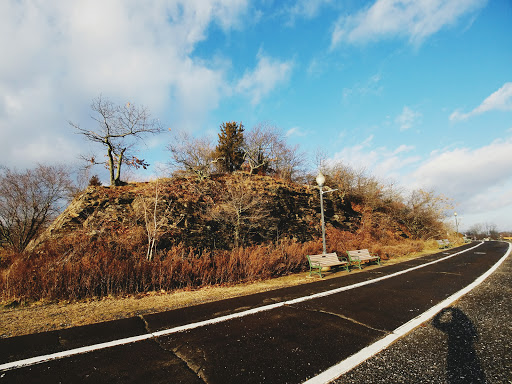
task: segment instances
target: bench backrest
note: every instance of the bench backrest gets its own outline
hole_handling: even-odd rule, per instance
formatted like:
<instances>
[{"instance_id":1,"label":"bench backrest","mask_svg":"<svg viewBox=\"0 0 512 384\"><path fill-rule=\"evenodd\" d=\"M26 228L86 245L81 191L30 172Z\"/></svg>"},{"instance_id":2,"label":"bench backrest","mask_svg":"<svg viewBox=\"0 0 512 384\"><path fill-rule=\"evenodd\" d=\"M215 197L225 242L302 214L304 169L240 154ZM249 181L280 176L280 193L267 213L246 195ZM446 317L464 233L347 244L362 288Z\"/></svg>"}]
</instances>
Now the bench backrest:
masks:
<instances>
[{"instance_id":1,"label":"bench backrest","mask_svg":"<svg viewBox=\"0 0 512 384\"><path fill-rule=\"evenodd\" d=\"M336 253L325 253L327 254L309 255L308 256L311 262L317 263L326 262L339 262L339 260Z\"/></svg>"},{"instance_id":2,"label":"bench backrest","mask_svg":"<svg viewBox=\"0 0 512 384\"><path fill-rule=\"evenodd\" d=\"M352 258L358 259L361 258L367 258L372 257L370 254L368 249L363 249L359 250L351 250L347 251L347 253L351 259Z\"/></svg>"}]
</instances>

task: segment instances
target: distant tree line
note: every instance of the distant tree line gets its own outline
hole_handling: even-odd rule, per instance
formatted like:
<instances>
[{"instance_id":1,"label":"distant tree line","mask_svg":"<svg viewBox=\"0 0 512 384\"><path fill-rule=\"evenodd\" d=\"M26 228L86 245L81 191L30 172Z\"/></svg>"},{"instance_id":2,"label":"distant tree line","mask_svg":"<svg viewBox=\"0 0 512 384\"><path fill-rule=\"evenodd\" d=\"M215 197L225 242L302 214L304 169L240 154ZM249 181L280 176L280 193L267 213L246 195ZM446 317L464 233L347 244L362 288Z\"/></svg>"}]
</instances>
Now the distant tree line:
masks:
<instances>
[{"instance_id":1,"label":"distant tree line","mask_svg":"<svg viewBox=\"0 0 512 384\"><path fill-rule=\"evenodd\" d=\"M500 233L495 223L478 223L471 226L466 232L466 236L472 239L477 240L481 240L487 238L491 239L496 240L500 238Z\"/></svg>"}]
</instances>

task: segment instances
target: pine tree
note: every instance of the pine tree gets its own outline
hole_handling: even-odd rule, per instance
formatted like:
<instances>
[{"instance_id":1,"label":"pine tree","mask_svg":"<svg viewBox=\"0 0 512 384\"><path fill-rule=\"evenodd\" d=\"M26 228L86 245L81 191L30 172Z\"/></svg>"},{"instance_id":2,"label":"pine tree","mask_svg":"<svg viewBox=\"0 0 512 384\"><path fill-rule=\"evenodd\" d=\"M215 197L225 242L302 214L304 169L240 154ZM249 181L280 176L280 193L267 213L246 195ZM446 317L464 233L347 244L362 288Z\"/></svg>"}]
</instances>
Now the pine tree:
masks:
<instances>
[{"instance_id":1,"label":"pine tree","mask_svg":"<svg viewBox=\"0 0 512 384\"><path fill-rule=\"evenodd\" d=\"M240 169L244 161L244 154L243 150L244 138L243 134L244 130L242 123L239 124L233 121L224 123L220 127L221 131L218 135L219 139L215 152L216 152L216 157L221 159L220 163L223 171L230 173Z\"/></svg>"}]
</instances>

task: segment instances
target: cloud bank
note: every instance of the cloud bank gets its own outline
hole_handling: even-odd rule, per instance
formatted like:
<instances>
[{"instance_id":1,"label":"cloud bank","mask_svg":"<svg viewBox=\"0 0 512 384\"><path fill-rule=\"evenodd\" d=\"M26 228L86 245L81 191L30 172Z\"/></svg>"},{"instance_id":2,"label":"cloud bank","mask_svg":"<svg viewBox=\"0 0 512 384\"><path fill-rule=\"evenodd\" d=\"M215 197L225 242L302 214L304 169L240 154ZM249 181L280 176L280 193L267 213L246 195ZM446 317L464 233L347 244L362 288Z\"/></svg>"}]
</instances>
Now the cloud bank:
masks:
<instances>
[{"instance_id":1,"label":"cloud bank","mask_svg":"<svg viewBox=\"0 0 512 384\"><path fill-rule=\"evenodd\" d=\"M72 162L83 145L67 124L69 120L84 126L91 124L89 107L92 99L101 93L119 103L131 102L148 106L154 116L162 119L164 125L186 129L200 129L211 113L218 107L223 98L239 93L248 97L255 105L290 76L293 62L277 60L267 55L258 54L256 67L247 69L241 79L230 73L230 59L215 58L207 59L195 57L196 46L208 38L209 28L216 26L226 34L243 27L243 21L251 10L248 0L156 0L144 3L134 0L53 1L42 4L35 0L20 1L8 0L0 3L0 44L3 58L0 62L0 150L3 154L3 165L23 167L46 161Z\"/></svg>"},{"instance_id":2,"label":"cloud bank","mask_svg":"<svg viewBox=\"0 0 512 384\"><path fill-rule=\"evenodd\" d=\"M372 146L373 137L371 136L358 145L344 148L334 155L331 161L340 161L357 169L362 168L381 179L398 181L399 184L412 190L417 189L432 190L453 199L458 213L462 216L469 212L478 222L481 213L483 222L492 220L504 230L510 229L510 213L512 209L512 167L512 137L496 140L479 148L459 148L435 151L427 158L421 158L414 153L414 147L401 145L393 149L382 147L376 148Z\"/></svg>"},{"instance_id":3,"label":"cloud bank","mask_svg":"<svg viewBox=\"0 0 512 384\"><path fill-rule=\"evenodd\" d=\"M335 24L331 39L331 49L342 43L356 44L379 40L384 38L407 37L412 44L419 45L427 38L447 26L454 24L465 15L473 12L483 7L488 2L485 0L377 0L374 4L352 15L342 15Z\"/></svg>"}]
</instances>

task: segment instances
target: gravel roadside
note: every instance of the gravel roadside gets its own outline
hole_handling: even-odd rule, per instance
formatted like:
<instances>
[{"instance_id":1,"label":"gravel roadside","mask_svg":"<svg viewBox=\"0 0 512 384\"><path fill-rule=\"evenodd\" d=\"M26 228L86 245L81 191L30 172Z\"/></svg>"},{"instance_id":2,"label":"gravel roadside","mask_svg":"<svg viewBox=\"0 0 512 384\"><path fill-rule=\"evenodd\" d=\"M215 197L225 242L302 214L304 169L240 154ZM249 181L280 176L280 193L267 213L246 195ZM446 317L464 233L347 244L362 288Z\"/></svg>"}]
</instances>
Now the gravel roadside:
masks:
<instances>
[{"instance_id":1,"label":"gravel roadside","mask_svg":"<svg viewBox=\"0 0 512 384\"><path fill-rule=\"evenodd\" d=\"M383 351L342 376L334 383L503 383L512 384L512 257L508 257L500 267L480 285L429 321L416 329Z\"/></svg>"}]
</instances>

